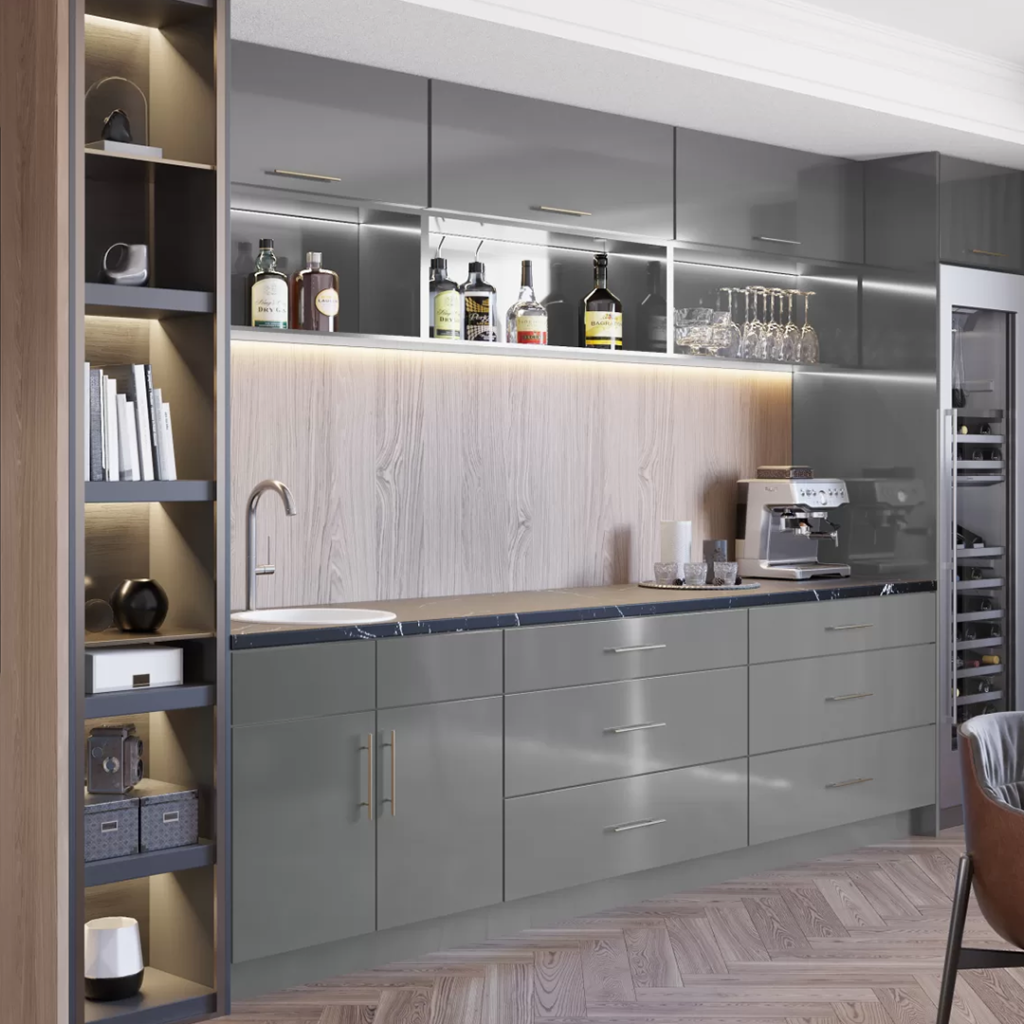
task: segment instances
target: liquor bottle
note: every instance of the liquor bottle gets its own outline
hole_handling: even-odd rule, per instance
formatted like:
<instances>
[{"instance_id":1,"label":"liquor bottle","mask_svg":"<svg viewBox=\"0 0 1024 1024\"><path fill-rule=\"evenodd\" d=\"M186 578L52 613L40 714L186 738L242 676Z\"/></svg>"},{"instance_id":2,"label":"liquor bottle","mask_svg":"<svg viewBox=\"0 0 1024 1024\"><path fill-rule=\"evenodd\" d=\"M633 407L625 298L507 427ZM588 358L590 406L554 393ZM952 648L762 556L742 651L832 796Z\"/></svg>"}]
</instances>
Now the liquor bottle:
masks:
<instances>
[{"instance_id":1,"label":"liquor bottle","mask_svg":"<svg viewBox=\"0 0 1024 1024\"><path fill-rule=\"evenodd\" d=\"M608 290L608 254L600 253L594 256L594 271L595 289L580 302L579 339L580 347L611 349L621 349L623 345L623 314L621 301Z\"/></svg>"},{"instance_id":2,"label":"liquor bottle","mask_svg":"<svg viewBox=\"0 0 1024 1024\"><path fill-rule=\"evenodd\" d=\"M452 340L462 339L462 319L461 306L462 300L458 285L447 277L448 272L447 259L440 257L435 257L430 260L430 322L429 333L430 337Z\"/></svg>"},{"instance_id":3,"label":"liquor bottle","mask_svg":"<svg viewBox=\"0 0 1024 1024\"><path fill-rule=\"evenodd\" d=\"M296 272L292 278L292 294L291 319L293 328L326 332L336 331L339 308L339 280L337 274L322 267L322 254L318 252L306 252L307 265L304 269Z\"/></svg>"},{"instance_id":4,"label":"liquor bottle","mask_svg":"<svg viewBox=\"0 0 1024 1024\"><path fill-rule=\"evenodd\" d=\"M523 260L521 272L521 287L518 299L508 310L506 321L506 341L510 344L531 344L548 345L548 318L546 309L537 299L534 291L532 260Z\"/></svg>"},{"instance_id":5,"label":"liquor bottle","mask_svg":"<svg viewBox=\"0 0 1024 1024\"><path fill-rule=\"evenodd\" d=\"M994 601L991 597L985 596L966 595L957 597L957 612L963 614L977 612L985 612L994 610L995 606Z\"/></svg>"},{"instance_id":6,"label":"liquor bottle","mask_svg":"<svg viewBox=\"0 0 1024 1024\"><path fill-rule=\"evenodd\" d=\"M259 241L259 252L256 259L254 272L250 276L249 286L250 298L250 326L286 329L289 323L288 309L289 305L288 282L287 276L276 269L277 259L274 250L274 239L262 237Z\"/></svg>"},{"instance_id":7,"label":"liquor bottle","mask_svg":"<svg viewBox=\"0 0 1024 1024\"><path fill-rule=\"evenodd\" d=\"M474 261L469 264L469 275L467 281L460 288L462 304L463 336L465 340L496 343L501 341L497 307L497 290L485 280L485 264L478 261Z\"/></svg>"},{"instance_id":8,"label":"liquor bottle","mask_svg":"<svg viewBox=\"0 0 1024 1024\"><path fill-rule=\"evenodd\" d=\"M658 261L649 261L647 265L647 281L648 293L640 305L640 331L638 348L647 351L664 353L666 349L668 320L666 299L660 292L662 277L662 264Z\"/></svg>"},{"instance_id":9,"label":"liquor bottle","mask_svg":"<svg viewBox=\"0 0 1024 1024\"><path fill-rule=\"evenodd\" d=\"M978 639L978 634L977 627L971 623L961 625L958 629L958 633L957 638L958 642L966 642Z\"/></svg>"}]
</instances>

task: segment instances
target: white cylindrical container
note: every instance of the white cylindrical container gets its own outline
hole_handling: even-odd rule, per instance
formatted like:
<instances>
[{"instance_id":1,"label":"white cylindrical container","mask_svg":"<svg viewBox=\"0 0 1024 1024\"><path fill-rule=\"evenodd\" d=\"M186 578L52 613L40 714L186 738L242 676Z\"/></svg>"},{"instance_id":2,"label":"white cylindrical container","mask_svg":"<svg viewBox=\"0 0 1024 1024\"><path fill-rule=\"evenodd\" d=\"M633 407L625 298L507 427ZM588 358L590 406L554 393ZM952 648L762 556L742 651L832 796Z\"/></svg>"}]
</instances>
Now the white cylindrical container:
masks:
<instances>
[{"instance_id":1,"label":"white cylindrical container","mask_svg":"<svg viewBox=\"0 0 1024 1024\"><path fill-rule=\"evenodd\" d=\"M676 563L681 573L683 564L691 562L692 532L692 521L661 521L660 528L660 561L664 563Z\"/></svg>"},{"instance_id":2,"label":"white cylindrical container","mask_svg":"<svg viewBox=\"0 0 1024 1024\"><path fill-rule=\"evenodd\" d=\"M86 998L98 1001L121 1000L135 995L140 991L144 972L140 934L137 920L129 917L106 917L91 920L84 925L84 974Z\"/></svg>"}]
</instances>

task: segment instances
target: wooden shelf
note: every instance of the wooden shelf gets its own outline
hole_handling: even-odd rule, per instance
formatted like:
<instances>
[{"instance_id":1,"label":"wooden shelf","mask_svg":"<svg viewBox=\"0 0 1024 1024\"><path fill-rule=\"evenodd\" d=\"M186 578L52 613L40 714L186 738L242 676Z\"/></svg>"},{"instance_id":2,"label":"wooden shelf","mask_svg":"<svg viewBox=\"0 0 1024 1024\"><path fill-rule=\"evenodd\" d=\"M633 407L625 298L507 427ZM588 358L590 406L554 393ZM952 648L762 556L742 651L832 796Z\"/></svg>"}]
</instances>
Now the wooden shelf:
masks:
<instances>
[{"instance_id":1,"label":"wooden shelf","mask_svg":"<svg viewBox=\"0 0 1024 1024\"><path fill-rule=\"evenodd\" d=\"M215 171L215 165L170 159L163 157L155 157L136 154L94 149L86 147L85 152L86 156L94 157L111 158L119 160L127 160L150 164L172 166L205 171Z\"/></svg>"},{"instance_id":2,"label":"wooden shelf","mask_svg":"<svg viewBox=\"0 0 1024 1024\"><path fill-rule=\"evenodd\" d=\"M85 719L92 719L212 706L216 705L216 686L212 683L189 683L184 685L145 688L86 695L84 703Z\"/></svg>"},{"instance_id":3,"label":"wooden shelf","mask_svg":"<svg viewBox=\"0 0 1024 1024\"><path fill-rule=\"evenodd\" d=\"M994 577L985 579L958 581L955 586L957 591L984 590L1001 588L1004 584L1003 578Z\"/></svg>"},{"instance_id":4,"label":"wooden shelf","mask_svg":"<svg viewBox=\"0 0 1024 1024\"><path fill-rule=\"evenodd\" d=\"M170 481L91 481L85 483L85 499L87 503L150 502L203 502L214 501L216 497L216 487L214 481L188 480Z\"/></svg>"},{"instance_id":5,"label":"wooden shelf","mask_svg":"<svg viewBox=\"0 0 1024 1024\"><path fill-rule=\"evenodd\" d=\"M212 314L215 310L215 296L213 292L158 288L145 286L135 287L93 282L85 284L85 295L86 315L160 319L177 315Z\"/></svg>"},{"instance_id":6,"label":"wooden shelf","mask_svg":"<svg viewBox=\"0 0 1024 1024\"><path fill-rule=\"evenodd\" d=\"M202 839L193 845L85 863L84 867L85 883L87 887L107 884L156 875L189 870L212 865L216 858L216 846L213 841Z\"/></svg>"},{"instance_id":7,"label":"wooden shelf","mask_svg":"<svg viewBox=\"0 0 1024 1024\"><path fill-rule=\"evenodd\" d=\"M959 547L955 550L957 559L970 559L983 558L987 559L1000 558L1005 555L1005 548L1001 546L970 547Z\"/></svg>"},{"instance_id":8,"label":"wooden shelf","mask_svg":"<svg viewBox=\"0 0 1024 1024\"><path fill-rule=\"evenodd\" d=\"M155 28L163 28L200 17L211 16L215 0L86 0L86 14Z\"/></svg>"},{"instance_id":9,"label":"wooden shelf","mask_svg":"<svg viewBox=\"0 0 1024 1024\"><path fill-rule=\"evenodd\" d=\"M112 646L124 646L151 643L171 643L189 640L206 639L216 635L213 631L195 629L173 624L165 624L160 630L147 633L123 632L115 627L99 633L85 632L85 646L89 648Z\"/></svg>"},{"instance_id":10,"label":"wooden shelf","mask_svg":"<svg viewBox=\"0 0 1024 1024\"><path fill-rule=\"evenodd\" d=\"M1004 693L1000 690L996 690L988 693L981 693L962 696L956 698L956 705L961 706L985 703L994 703L1002 700Z\"/></svg>"},{"instance_id":11,"label":"wooden shelf","mask_svg":"<svg viewBox=\"0 0 1024 1024\"><path fill-rule=\"evenodd\" d=\"M151 967L146 966L141 991L137 996L114 1002L99 1002L85 1001L84 1020L88 1024L114 1019L121 1024L164 1024L171 1021L188 1020L213 1013L216 1008L216 996L213 989Z\"/></svg>"}]
</instances>

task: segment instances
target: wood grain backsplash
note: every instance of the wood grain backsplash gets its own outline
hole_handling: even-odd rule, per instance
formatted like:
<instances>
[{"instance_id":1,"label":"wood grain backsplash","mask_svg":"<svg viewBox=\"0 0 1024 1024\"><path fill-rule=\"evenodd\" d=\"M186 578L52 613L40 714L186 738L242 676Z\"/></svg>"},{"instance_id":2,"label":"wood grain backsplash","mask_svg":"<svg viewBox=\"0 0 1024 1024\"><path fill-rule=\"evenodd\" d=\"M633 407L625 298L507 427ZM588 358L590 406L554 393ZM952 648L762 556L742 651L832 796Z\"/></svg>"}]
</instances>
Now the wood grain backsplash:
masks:
<instances>
[{"instance_id":1,"label":"wood grain backsplash","mask_svg":"<svg viewBox=\"0 0 1024 1024\"><path fill-rule=\"evenodd\" d=\"M788 463L791 450L791 377L781 373L580 362L235 342L232 355L232 607L244 604L245 507L249 491L261 478L281 478L294 492L299 515L288 520L276 495L264 495L258 514L258 557L276 563L277 575L257 579L258 602L262 607L598 585L650 577L657 552L659 519L693 519L695 544L705 537L733 537L735 482L763 464Z\"/></svg>"}]
</instances>

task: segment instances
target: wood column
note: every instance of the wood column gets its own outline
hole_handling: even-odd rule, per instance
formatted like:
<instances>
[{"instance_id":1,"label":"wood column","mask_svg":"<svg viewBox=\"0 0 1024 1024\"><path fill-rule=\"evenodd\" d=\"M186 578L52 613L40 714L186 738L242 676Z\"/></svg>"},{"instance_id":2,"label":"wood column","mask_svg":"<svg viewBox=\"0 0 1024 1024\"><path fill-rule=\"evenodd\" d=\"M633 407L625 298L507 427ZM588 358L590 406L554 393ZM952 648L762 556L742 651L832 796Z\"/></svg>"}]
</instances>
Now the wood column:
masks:
<instances>
[{"instance_id":1,"label":"wood column","mask_svg":"<svg viewBox=\"0 0 1024 1024\"><path fill-rule=\"evenodd\" d=\"M0 721L4 735L0 747L0 1024L63 1024L68 1018L68 890L69 526L70 518L68 420L69 384L69 272L72 238L70 214L69 0L0 3Z\"/></svg>"}]
</instances>

